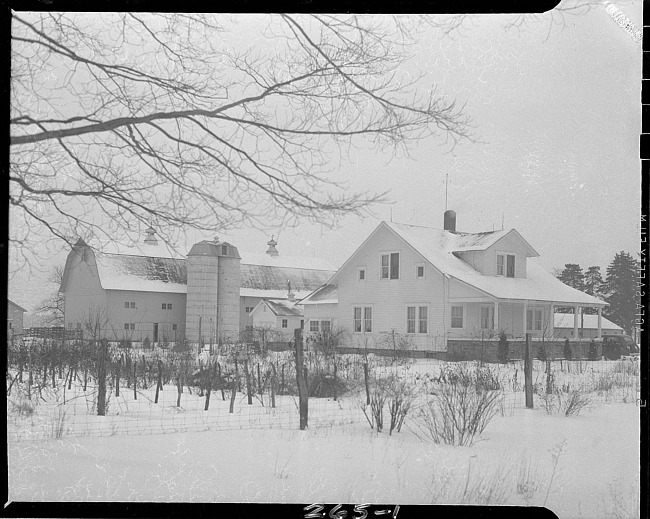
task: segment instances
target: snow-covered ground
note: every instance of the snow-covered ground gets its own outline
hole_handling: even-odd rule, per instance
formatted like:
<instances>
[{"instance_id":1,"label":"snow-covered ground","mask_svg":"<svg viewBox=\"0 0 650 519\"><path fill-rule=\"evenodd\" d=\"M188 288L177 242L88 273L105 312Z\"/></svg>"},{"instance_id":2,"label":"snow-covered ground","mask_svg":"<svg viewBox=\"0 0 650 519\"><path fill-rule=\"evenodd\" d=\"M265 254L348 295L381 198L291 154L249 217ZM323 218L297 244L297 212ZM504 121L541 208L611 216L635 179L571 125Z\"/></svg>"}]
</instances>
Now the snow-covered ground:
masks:
<instances>
[{"instance_id":1,"label":"snow-covered ground","mask_svg":"<svg viewBox=\"0 0 650 519\"><path fill-rule=\"evenodd\" d=\"M511 378L505 402L478 442L468 448L428 442L408 420L402 430L391 435L372 430L359 408L361 392L335 400L310 398L310 428L299 431L296 398L288 395L276 396L276 408L271 407L268 393L248 405L246 395L237 394L233 413L229 413L229 394L212 393L209 411L203 411L205 398L184 390L180 408L176 408L176 388L167 385L154 405L152 390L140 391L136 402L131 391L122 387L119 398L111 397L108 417L92 415L92 397L73 385L62 406L62 391L49 395L49 405L41 401L33 413L20 416L20 400L8 398L9 500L19 501L127 501L391 503L402 504L443 503L515 504L547 506L561 518L639 517L639 409L635 404L634 391L626 398L594 398L592 406L573 417L548 413L537 405L533 410L523 408L523 395ZM431 371L430 364L411 363L399 370L415 378ZM579 369L564 374L567 382ZM594 375L582 370L581 378ZM558 371L556 384L564 380ZM517 370L516 365L499 369Z\"/></svg>"}]
</instances>

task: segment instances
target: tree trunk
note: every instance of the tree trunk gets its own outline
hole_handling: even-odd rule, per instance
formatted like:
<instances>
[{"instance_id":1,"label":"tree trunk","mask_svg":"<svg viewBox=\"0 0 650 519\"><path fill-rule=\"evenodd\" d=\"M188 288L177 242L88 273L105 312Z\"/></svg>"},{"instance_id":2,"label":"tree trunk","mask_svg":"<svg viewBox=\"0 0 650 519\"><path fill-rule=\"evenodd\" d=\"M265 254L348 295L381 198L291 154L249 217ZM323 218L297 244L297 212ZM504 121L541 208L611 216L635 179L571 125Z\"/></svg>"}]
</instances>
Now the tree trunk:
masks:
<instances>
[{"instance_id":1,"label":"tree trunk","mask_svg":"<svg viewBox=\"0 0 650 519\"><path fill-rule=\"evenodd\" d=\"M117 363L116 372L116 383L115 388L116 394L115 392L116 397L119 397L119 393L120 375L122 358L119 358Z\"/></svg>"},{"instance_id":2,"label":"tree trunk","mask_svg":"<svg viewBox=\"0 0 650 519\"><path fill-rule=\"evenodd\" d=\"M303 346L301 333L301 329L296 329L294 334L296 353L296 375L299 397L300 426L300 430L304 430L308 425L308 395L306 369L303 365Z\"/></svg>"},{"instance_id":3,"label":"tree trunk","mask_svg":"<svg viewBox=\"0 0 650 519\"><path fill-rule=\"evenodd\" d=\"M370 397L369 384L368 367L367 362L363 364L364 376L365 387L366 393L366 405L370 405Z\"/></svg>"},{"instance_id":4,"label":"tree trunk","mask_svg":"<svg viewBox=\"0 0 650 519\"><path fill-rule=\"evenodd\" d=\"M134 358L133 365L133 389L134 399L137 400L137 362Z\"/></svg>"},{"instance_id":5,"label":"tree trunk","mask_svg":"<svg viewBox=\"0 0 650 519\"><path fill-rule=\"evenodd\" d=\"M98 383L97 412L99 416L105 416L106 410L106 354L107 344L102 340L99 346L98 368L97 383Z\"/></svg>"},{"instance_id":6,"label":"tree trunk","mask_svg":"<svg viewBox=\"0 0 650 519\"><path fill-rule=\"evenodd\" d=\"M247 401L248 405L252 405L252 396L251 385L250 374L248 368L248 360L244 358L244 369L246 380L247 397Z\"/></svg>"}]
</instances>

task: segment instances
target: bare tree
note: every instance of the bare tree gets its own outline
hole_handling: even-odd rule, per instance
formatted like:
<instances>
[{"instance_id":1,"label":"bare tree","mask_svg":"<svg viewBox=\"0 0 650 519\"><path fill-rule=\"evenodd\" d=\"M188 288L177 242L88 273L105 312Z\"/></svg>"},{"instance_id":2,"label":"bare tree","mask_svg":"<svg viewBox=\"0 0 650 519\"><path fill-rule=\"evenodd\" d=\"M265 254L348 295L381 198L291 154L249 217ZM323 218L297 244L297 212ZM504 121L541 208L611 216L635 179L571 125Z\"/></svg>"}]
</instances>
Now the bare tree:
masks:
<instances>
[{"instance_id":1,"label":"bare tree","mask_svg":"<svg viewBox=\"0 0 650 519\"><path fill-rule=\"evenodd\" d=\"M64 270L62 266L55 266L50 273L48 281L56 286L56 290L52 292L49 296L41 301L35 310L36 315L41 322L50 326L64 326L65 299L59 292Z\"/></svg>"},{"instance_id":2,"label":"bare tree","mask_svg":"<svg viewBox=\"0 0 650 519\"><path fill-rule=\"evenodd\" d=\"M247 223L259 226L293 224L305 219L333 225L343 214L360 212L370 204L384 199L384 193L355 193L331 177L351 147L366 146L408 153L409 145L431 135L452 143L470 137L468 121L461 108L432 88L418 89L418 79L403 69L412 43L406 21L388 17L315 15L251 17L233 17L194 14L94 13L12 13L10 200L14 222L10 239L25 257L39 240L55 238L72 244L78 236L95 238L91 245L117 237L135 242L144 227L154 221L163 239L172 244L187 227L207 231Z\"/></svg>"}]
</instances>

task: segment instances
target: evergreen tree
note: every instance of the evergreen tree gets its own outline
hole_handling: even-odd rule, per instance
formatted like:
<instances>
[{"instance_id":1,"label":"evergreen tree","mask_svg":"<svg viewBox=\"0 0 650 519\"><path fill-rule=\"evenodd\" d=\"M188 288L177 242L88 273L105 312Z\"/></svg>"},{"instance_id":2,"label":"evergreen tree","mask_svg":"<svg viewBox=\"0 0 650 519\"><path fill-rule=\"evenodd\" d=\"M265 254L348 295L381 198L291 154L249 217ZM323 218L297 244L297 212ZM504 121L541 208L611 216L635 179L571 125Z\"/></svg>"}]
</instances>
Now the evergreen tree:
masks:
<instances>
[{"instance_id":1,"label":"evergreen tree","mask_svg":"<svg viewBox=\"0 0 650 519\"><path fill-rule=\"evenodd\" d=\"M577 264L565 264L565 267L562 271L558 277L558 279L567 285L581 291L585 291L585 276L583 272L581 267Z\"/></svg>"},{"instance_id":2,"label":"evergreen tree","mask_svg":"<svg viewBox=\"0 0 650 519\"><path fill-rule=\"evenodd\" d=\"M585 291L585 278L581 267L577 264L565 264L565 267L555 276L565 284L581 291ZM568 307L556 307L556 313L573 313L573 309Z\"/></svg>"},{"instance_id":3,"label":"evergreen tree","mask_svg":"<svg viewBox=\"0 0 650 519\"><path fill-rule=\"evenodd\" d=\"M607 268L607 276L605 284L607 295L606 300L609 306L605 311L606 317L623 328L628 334L632 334L635 326L638 299L636 295L638 264L636 260L628 253L621 251L615 257Z\"/></svg>"},{"instance_id":4,"label":"evergreen tree","mask_svg":"<svg viewBox=\"0 0 650 519\"><path fill-rule=\"evenodd\" d=\"M601 299L604 299L603 289L604 285L599 266L590 266L585 273L584 278L584 291L588 294ZM584 311L587 314L596 314L596 309L592 308L585 308Z\"/></svg>"}]
</instances>

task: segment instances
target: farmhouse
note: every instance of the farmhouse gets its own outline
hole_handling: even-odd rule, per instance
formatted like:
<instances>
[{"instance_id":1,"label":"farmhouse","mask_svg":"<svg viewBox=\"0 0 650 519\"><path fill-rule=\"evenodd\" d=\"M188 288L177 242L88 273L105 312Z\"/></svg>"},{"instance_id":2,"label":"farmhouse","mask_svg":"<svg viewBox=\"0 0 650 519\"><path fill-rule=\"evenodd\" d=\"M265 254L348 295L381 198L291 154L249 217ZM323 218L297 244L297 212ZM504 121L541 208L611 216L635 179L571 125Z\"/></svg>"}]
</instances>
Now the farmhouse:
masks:
<instances>
[{"instance_id":1,"label":"farmhouse","mask_svg":"<svg viewBox=\"0 0 650 519\"><path fill-rule=\"evenodd\" d=\"M27 310L12 301L8 299L7 302L7 337L9 338L23 333L23 323L24 315Z\"/></svg>"},{"instance_id":2,"label":"farmhouse","mask_svg":"<svg viewBox=\"0 0 650 519\"><path fill-rule=\"evenodd\" d=\"M192 246L185 257L157 242L154 229L149 228L144 243L132 248L115 245L106 246L101 252L94 250L80 239L68 254L60 290L65 300L65 329L80 329L87 333L99 328L102 336L116 340L143 340L146 336L152 342L181 340L198 341L233 341L238 339L239 333L252 325L250 314L262 299L284 300L288 298L287 283L291 284L296 298L304 297L328 280L336 271L328 261L315 258L284 256L279 253L273 238L269 241L266 253L241 253L234 245L217 240L200 242Z\"/></svg>"},{"instance_id":3,"label":"farmhouse","mask_svg":"<svg viewBox=\"0 0 650 519\"><path fill-rule=\"evenodd\" d=\"M586 307L597 308L597 335L601 334L603 301L567 286L532 261L539 253L514 229L475 233L456 232L456 213L446 211L443 229L382 222L324 285L301 301L304 307L305 327L308 332L317 332L324 322L348 331L348 347L396 348L396 335L400 344L408 343L410 349L424 351L446 351L451 343L489 339L504 333L511 339L519 339L529 332L535 337L552 337L554 329L553 317L555 307L572 307L576 313L572 323L574 338L578 336L580 309Z\"/></svg>"}]
</instances>

